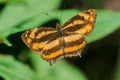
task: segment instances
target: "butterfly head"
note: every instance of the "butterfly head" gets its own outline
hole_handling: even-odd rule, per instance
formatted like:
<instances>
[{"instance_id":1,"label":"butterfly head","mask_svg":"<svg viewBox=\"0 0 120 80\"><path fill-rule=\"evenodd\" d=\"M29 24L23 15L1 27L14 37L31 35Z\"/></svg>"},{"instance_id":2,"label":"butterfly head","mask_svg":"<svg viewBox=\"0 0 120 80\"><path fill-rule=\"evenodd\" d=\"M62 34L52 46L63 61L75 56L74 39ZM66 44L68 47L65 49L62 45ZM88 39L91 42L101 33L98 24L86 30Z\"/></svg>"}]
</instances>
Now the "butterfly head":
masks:
<instances>
[{"instance_id":1,"label":"butterfly head","mask_svg":"<svg viewBox=\"0 0 120 80\"><path fill-rule=\"evenodd\" d=\"M61 28L59 23L57 23L56 26L56 30L60 30Z\"/></svg>"},{"instance_id":2,"label":"butterfly head","mask_svg":"<svg viewBox=\"0 0 120 80\"><path fill-rule=\"evenodd\" d=\"M58 36L62 36L63 32L59 23L57 23L56 26L57 34Z\"/></svg>"}]
</instances>

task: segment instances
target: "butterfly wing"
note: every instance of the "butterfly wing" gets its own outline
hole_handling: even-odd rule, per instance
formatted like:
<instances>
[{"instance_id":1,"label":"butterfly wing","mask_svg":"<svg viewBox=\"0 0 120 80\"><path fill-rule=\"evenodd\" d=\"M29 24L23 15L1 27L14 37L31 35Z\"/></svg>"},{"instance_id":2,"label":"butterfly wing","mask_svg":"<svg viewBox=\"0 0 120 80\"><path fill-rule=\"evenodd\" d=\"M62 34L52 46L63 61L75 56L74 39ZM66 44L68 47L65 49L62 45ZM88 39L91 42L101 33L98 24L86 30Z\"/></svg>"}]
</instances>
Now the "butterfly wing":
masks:
<instances>
[{"instance_id":1,"label":"butterfly wing","mask_svg":"<svg viewBox=\"0 0 120 80\"><path fill-rule=\"evenodd\" d=\"M64 52L63 52L61 44L60 46L60 42L59 39L61 38L56 35L55 37L49 40L49 41L44 47L41 52L41 54L42 52L41 57L50 63L50 64L55 63L58 59L59 57L59 59L63 57L64 56L62 56Z\"/></svg>"},{"instance_id":2,"label":"butterfly wing","mask_svg":"<svg viewBox=\"0 0 120 80\"><path fill-rule=\"evenodd\" d=\"M34 51L39 52L40 52L50 39L54 37L56 34L56 30L52 28L44 27L40 28L35 28L31 30L27 31L26 32L21 35L23 36L21 36L23 41L28 47Z\"/></svg>"},{"instance_id":3,"label":"butterfly wing","mask_svg":"<svg viewBox=\"0 0 120 80\"><path fill-rule=\"evenodd\" d=\"M81 56L81 52L84 47L85 47L86 43L86 42L85 38L81 35L77 33L73 33L67 32L65 34L64 33L62 37L55 36L57 37L52 38L44 47L41 52L43 54L41 55L43 59L47 60L50 64L55 63L56 61L65 57L66 57ZM63 45L60 44L63 43Z\"/></svg>"},{"instance_id":4,"label":"butterfly wing","mask_svg":"<svg viewBox=\"0 0 120 80\"><path fill-rule=\"evenodd\" d=\"M96 10L94 9L89 9L89 10L82 12L72 18L65 23L62 27L64 31L74 32L78 33L82 35L86 35L90 34L90 33L93 29L96 17Z\"/></svg>"},{"instance_id":5,"label":"butterfly wing","mask_svg":"<svg viewBox=\"0 0 120 80\"><path fill-rule=\"evenodd\" d=\"M86 41L84 37L82 37L84 36L78 33L74 33L66 32L64 35L65 46L64 47L64 51L65 55L64 53L65 57L71 57L80 56L81 58L81 52L82 50L85 46L86 45Z\"/></svg>"}]
</instances>

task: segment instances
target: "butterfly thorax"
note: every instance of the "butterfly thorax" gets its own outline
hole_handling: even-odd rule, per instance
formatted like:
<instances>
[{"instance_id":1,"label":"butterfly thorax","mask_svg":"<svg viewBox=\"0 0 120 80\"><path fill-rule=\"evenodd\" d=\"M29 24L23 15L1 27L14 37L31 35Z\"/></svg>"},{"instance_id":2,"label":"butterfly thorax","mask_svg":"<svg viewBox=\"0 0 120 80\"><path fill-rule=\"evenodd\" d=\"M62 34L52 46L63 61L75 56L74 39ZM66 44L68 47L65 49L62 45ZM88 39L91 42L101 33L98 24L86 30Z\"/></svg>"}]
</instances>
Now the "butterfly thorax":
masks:
<instances>
[{"instance_id":1,"label":"butterfly thorax","mask_svg":"<svg viewBox=\"0 0 120 80\"><path fill-rule=\"evenodd\" d=\"M62 31L61 27L59 23L56 24L57 35L59 38L58 37L59 41L59 45L61 46L62 52L64 55L64 50L65 42L63 36L63 29Z\"/></svg>"},{"instance_id":2,"label":"butterfly thorax","mask_svg":"<svg viewBox=\"0 0 120 80\"><path fill-rule=\"evenodd\" d=\"M61 37L63 34L63 32L59 23L56 24L57 36Z\"/></svg>"}]
</instances>

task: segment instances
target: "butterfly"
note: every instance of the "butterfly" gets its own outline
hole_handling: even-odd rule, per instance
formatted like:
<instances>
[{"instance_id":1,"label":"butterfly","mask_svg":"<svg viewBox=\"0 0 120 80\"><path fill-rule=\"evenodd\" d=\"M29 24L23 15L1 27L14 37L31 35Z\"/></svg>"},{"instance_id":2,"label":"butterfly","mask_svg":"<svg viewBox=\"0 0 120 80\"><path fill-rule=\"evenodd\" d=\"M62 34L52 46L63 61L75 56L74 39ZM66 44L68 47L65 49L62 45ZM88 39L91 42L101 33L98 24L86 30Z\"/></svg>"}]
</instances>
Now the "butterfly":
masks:
<instances>
[{"instance_id":1,"label":"butterfly","mask_svg":"<svg viewBox=\"0 0 120 80\"><path fill-rule=\"evenodd\" d=\"M86 44L86 40L84 36L85 36L89 35L92 31L94 27L94 25L96 18L96 10L94 9L91 9L84 11L71 18L71 19L66 22L61 26L57 23L56 28L46 27L35 28L27 31L22 34L21 36L24 43L32 50L39 53L43 59L49 62L50 64L51 65L57 61L63 58L79 56L81 56L81 53Z\"/></svg>"}]
</instances>

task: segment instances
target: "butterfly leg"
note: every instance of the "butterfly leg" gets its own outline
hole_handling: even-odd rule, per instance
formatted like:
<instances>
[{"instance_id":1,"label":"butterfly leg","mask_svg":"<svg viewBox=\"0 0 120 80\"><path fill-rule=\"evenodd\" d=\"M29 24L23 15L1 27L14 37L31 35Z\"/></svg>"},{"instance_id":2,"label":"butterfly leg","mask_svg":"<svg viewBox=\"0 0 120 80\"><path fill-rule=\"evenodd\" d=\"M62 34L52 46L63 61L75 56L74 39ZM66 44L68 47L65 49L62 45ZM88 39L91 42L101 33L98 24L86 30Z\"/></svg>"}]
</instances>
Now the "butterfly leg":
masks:
<instances>
[{"instance_id":1,"label":"butterfly leg","mask_svg":"<svg viewBox=\"0 0 120 80\"><path fill-rule=\"evenodd\" d=\"M78 56L81 58L82 57L81 54L82 50L78 50L80 51L77 51Z\"/></svg>"},{"instance_id":2,"label":"butterfly leg","mask_svg":"<svg viewBox=\"0 0 120 80\"><path fill-rule=\"evenodd\" d=\"M51 67L53 63L56 63L56 60L52 59L48 61L50 65Z\"/></svg>"}]
</instances>

